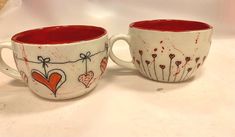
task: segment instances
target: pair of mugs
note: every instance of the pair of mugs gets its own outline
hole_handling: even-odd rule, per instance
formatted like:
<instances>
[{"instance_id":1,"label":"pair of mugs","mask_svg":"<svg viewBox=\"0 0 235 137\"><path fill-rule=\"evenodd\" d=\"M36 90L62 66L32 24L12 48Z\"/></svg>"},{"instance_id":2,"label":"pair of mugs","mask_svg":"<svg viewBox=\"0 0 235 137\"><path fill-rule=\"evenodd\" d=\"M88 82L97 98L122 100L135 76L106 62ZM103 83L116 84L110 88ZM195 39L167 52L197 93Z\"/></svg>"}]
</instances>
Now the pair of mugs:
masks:
<instances>
[{"instance_id":1,"label":"pair of mugs","mask_svg":"<svg viewBox=\"0 0 235 137\"><path fill-rule=\"evenodd\" d=\"M55 26L25 31L14 35L11 40L11 44L7 43L1 43L0 51L5 48L12 49L17 70L10 67L0 57L0 71L14 78L23 80L28 86L31 91L42 97L56 100L73 98L84 94L90 91L94 88L105 71L108 61L109 56L118 65L128 68L135 68L144 76L150 79L163 82L179 82L184 81L194 76L207 57L211 43L212 27L205 23L193 21L179 20L149 20L145 21L140 21L130 24L129 29L129 35L120 34L112 37L108 40L107 32L104 28L93 26L78 25L64 26ZM125 40L129 45L132 58L131 62L124 61L115 56L112 50L113 44L118 40Z\"/></svg>"}]
</instances>

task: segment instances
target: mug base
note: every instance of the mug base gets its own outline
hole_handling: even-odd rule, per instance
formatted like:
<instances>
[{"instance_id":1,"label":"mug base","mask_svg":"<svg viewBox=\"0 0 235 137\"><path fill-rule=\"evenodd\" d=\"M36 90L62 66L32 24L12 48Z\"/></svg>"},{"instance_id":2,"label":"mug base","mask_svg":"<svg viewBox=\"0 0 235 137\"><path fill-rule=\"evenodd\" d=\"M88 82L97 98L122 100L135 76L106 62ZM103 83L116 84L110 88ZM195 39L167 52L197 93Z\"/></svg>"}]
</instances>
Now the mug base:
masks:
<instances>
[{"instance_id":1,"label":"mug base","mask_svg":"<svg viewBox=\"0 0 235 137\"><path fill-rule=\"evenodd\" d=\"M44 99L52 100L56 100L54 101L59 100L57 101L62 100L66 100L75 98L80 97L89 93L96 87L95 83L94 85L90 87L85 89L82 91L76 92L78 91L71 92L68 94L60 94L59 96L59 93L56 97L52 95L51 96L39 94L39 93L34 91L30 89L30 91L37 95L38 96Z\"/></svg>"},{"instance_id":2,"label":"mug base","mask_svg":"<svg viewBox=\"0 0 235 137\"><path fill-rule=\"evenodd\" d=\"M194 80L195 76L193 75L188 78L181 80L174 80L176 81L172 80L169 80L169 82L166 78L166 80L154 79L144 75L141 73L140 74L141 76L148 79L156 82L165 83L180 83L189 82L193 80Z\"/></svg>"},{"instance_id":3,"label":"mug base","mask_svg":"<svg viewBox=\"0 0 235 137\"><path fill-rule=\"evenodd\" d=\"M179 83L183 83L192 81L194 78L194 76L191 77L184 80L178 81L170 81L156 80L148 78L149 79L157 82L166 83L173 83L171 84L177 83L175 84Z\"/></svg>"}]
</instances>

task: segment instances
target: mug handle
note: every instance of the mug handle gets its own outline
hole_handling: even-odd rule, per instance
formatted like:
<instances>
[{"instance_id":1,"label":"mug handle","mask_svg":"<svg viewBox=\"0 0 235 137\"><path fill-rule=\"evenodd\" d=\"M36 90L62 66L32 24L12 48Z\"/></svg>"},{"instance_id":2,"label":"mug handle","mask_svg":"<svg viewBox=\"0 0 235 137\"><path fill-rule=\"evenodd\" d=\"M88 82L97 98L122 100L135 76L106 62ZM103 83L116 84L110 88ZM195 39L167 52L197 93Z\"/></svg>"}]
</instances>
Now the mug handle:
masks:
<instances>
[{"instance_id":1,"label":"mug handle","mask_svg":"<svg viewBox=\"0 0 235 137\"><path fill-rule=\"evenodd\" d=\"M2 42L4 43L0 43L0 71L5 74L13 78L17 79L21 79L21 76L19 72L15 69L11 68L10 66L6 64L2 57L2 50L5 48L12 50L13 50L10 42Z\"/></svg>"},{"instance_id":2,"label":"mug handle","mask_svg":"<svg viewBox=\"0 0 235 137\"><path fill-rule=\"evenodd\" d=\"M133 63L132 62L131 60L130 62L119 59L113 52L113 46L115 42L119 40L123 40L127 42L130 47L130 37L129 35L121 34L117 34L119 35L112 36L109 40L110 50L110 54L109 52L110 57L114 63L115 62L118 66L119 65L123 67L125 67L131 69L135 69L135 67Z\"/></svg>"}]
</instances>

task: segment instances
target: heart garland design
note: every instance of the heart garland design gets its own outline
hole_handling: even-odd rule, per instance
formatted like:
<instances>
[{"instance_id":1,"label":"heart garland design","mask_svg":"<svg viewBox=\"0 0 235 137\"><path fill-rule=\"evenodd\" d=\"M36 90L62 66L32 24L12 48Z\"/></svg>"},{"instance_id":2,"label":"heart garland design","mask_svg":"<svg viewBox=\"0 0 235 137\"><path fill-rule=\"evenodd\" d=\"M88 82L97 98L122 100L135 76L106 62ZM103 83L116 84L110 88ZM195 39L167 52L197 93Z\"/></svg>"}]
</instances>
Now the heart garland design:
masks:
<instances>
[{"instance_id":1,"label":"heart garland design","mask_svg":"<svg viewBox=\"0 0 235 137\"><path fill-rule=\"evenodd\" d=\"M107 66L108 60L108 59L109 58L105 57L101 60L100 65L100 69L102 73L103 74Z\"/></svg>"},{"instance_id":2,"label":"heart garland design","mask_svg":"<svg viewBox=\"0 0 235 137\"><path fill-rule=\"evenodd\" d=\"M53 69L47 72L49 73L45 74L44 74L38 70L32 70L31 75L34 80L47 87L54 95L56 98L57 90L65 83L66 79L66 76L64 71L59 69Z\"/></svg>"},{"instance_id":3,"label":"heart garland design","mask_svg":"<svg viewBox=\"0 0 235 137\"><path fill-rule=\"evenodd\" d=\"M92 84L90 83L94 76L94 72L93 71L89 71L86 73L82 74L78 77L78 81L79 81L84 85L85 85L86 88L90 88L88 87Z\"/></svg>"}]
</instances>

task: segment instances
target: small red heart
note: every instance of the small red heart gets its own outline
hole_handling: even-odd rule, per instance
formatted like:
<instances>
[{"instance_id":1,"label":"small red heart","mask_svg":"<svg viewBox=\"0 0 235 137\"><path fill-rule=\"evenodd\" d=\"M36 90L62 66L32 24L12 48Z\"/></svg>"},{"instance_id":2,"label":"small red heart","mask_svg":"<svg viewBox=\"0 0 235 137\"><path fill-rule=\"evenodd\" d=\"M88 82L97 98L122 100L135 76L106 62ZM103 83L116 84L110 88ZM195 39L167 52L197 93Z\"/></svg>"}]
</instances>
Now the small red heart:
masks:
<instances>
[{"instance_id":1,"label":"small red heart","mask_svg":"<svg viewBox=\"0 0 235 137\"><path fill-rule=\"evenodd\" d=\"M78 79L78 80L86 86L86 88L89 88L91 80L93 79L94 75L93 71L90 71L84 74L81 74Z\"/></svg>"},{"instance_id":2,"label":"small red heart","mask_svg":"<svg viewBox=\"0 0 235 137\"><path fill-rule=\"evenodd\" d=\"M107 66L108 60L108 59L109 58L105 57L101 60L100 67L101 71L103 74Z\"/></svg>"},{"instance_id":3,"label":"small red heart","mask_svg":"<svg viewBox=\"0 0 235 137\"><path fill-rule=\"evenodd\" d=\"M162 69L165 69L165 65L160 65L158 66Z\"/></svg>"},{"instance_id":4,"label":"small red heart","mask_svg":"<svg viewBox=\"0 0 235 137\"><path fill-rule=\"evenodd\" d=\"M62 78L61 74L60 74L56 72L51 73L47 79L44 75L43 75L37 72L32 72L32 75L33 79L49 88L54 94L55 96L57 91L57 86L59 82L60 82Z\"/></svg>"},{"instance_id":5,"label":"small red heart","mask_svg":"<svg viewBox=\"0 0 235 137\"><path fill-rule=\"evenodd\" d=\"M155 58L157 57L157 54L152 54L152 57Z\"/></svg>"},{"instance_id":6,"label":"small red heart","mask_svg":"<svg viewBox=\"0 0 235 137\"><path fill-rule=\"evenodd\" d=\"M175 57L175 54L169 54L169 58L172 59Z\"/></svg>"}]
</instances>

